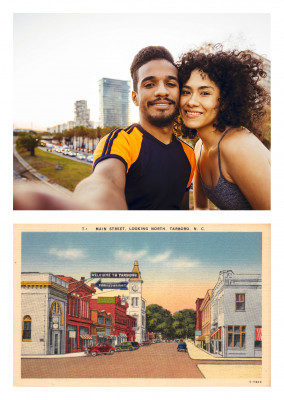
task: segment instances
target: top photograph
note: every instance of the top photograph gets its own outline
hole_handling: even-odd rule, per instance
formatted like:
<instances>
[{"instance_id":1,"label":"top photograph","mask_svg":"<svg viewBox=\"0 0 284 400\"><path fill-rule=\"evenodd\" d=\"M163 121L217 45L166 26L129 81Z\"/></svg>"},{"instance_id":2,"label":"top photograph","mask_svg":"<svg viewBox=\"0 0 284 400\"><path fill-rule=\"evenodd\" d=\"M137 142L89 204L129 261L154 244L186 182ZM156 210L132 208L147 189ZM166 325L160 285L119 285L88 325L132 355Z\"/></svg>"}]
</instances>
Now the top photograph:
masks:
<instances>
[{"instance_id":1,"label":"top photograph","mask_svg":"<svg viewBox=\"0 0 284 400\"><path fill-rule=\"evenodd\" d=\"M271 210L271 107L270 14L217 14L26 14L14 14L13 48L14 76L13 145L13 210Z\"/></svg>"}]
</instances>

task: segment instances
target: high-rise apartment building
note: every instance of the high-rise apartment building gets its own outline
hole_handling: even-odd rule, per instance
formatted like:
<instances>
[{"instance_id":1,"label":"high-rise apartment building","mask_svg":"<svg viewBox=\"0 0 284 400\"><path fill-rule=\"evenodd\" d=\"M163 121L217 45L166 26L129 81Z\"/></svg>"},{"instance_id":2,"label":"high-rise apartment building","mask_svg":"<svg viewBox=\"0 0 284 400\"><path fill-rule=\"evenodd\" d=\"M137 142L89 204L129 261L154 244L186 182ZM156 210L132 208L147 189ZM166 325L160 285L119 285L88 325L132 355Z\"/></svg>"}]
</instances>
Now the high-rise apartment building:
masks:
<instances>
[{"instance_id":1,"label":"high-rise apartment building","mask_svg":"<svg viewBox=\"0 0 284 400\"><path fill-rule=\"evenodd\" d=\"M122 127L127 127L129 124L129 117L130 95L130 81L119 80L115 79L103 78L99 80L100 111L99 123L101 127L111 126L116 125Z\"/></svg>"},{"instance_id":2,"label":"high-rise apartment building","mask_svg":"<svg viewBox=\"0 0 284 400\"><path fill-rule=\"evenodd\" d=\"M77 126L81 125L86 127L93 128L93 123L90 119L90 111L87 107L87 101L85 100L80 100L75 102L74 107L74 113L75 125Z\"/></svg>"}]
</instances>

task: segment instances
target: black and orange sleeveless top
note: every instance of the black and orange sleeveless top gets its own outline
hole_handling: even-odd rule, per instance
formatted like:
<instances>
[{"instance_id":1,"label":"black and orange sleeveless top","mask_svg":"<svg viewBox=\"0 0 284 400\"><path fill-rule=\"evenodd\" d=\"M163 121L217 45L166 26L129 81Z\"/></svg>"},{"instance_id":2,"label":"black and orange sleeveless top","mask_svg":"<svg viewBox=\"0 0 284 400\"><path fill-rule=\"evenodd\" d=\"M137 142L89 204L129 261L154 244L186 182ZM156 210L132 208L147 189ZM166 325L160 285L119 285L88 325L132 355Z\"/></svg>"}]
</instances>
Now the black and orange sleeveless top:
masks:
<instances>
[{"instance_id":1,"label":"black and orange sleeveless top","mask_svg":"<svg viewBox=\"0 0 284 400\"><path fill-rule=\"evenodd\" d=\"M118 128L114 130L100 141L94 153L93 170L98 163L108 158L116 158L122 161L126 168L126 183L125 192L127 204L129 209L138 210L148 209L157 210L171 210L180 209L181 202L184 194L189 188L192 181L196 163L193 149L186 143L174 136L171 144L165 144L155 138L138 124L134 124L124 130Z\"/></svg>"}]
</instances>

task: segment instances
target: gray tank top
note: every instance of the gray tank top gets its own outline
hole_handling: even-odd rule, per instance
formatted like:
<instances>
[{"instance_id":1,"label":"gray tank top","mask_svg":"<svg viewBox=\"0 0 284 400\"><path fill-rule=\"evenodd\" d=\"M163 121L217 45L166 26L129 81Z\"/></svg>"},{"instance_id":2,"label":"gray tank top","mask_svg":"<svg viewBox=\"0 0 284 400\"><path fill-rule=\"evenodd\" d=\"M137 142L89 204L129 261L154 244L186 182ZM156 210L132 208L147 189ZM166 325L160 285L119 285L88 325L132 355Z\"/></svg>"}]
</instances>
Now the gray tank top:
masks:
<instances>
[{"instance_id":1,"label":"gray tank top","mask_svg":"<svg viewBox=\"0 0 284 400\"><path fill-rule=\"evenodd\" d=\"M213 203L221 210L253 210L250 204L241 191L237 185L232 183L225 179L222 173L221 168L220 147L219 149L220 143L224 137L231 128L230 128L225 131L218 144L218 161L220 177L216 186L212 188L208 187L203 181L201 177L200 168L200 161L202 149L202 145L201 143L200 157L199 155L198 168L202 185L204 192L208 198Z\"/></svg>"}]
</instances>

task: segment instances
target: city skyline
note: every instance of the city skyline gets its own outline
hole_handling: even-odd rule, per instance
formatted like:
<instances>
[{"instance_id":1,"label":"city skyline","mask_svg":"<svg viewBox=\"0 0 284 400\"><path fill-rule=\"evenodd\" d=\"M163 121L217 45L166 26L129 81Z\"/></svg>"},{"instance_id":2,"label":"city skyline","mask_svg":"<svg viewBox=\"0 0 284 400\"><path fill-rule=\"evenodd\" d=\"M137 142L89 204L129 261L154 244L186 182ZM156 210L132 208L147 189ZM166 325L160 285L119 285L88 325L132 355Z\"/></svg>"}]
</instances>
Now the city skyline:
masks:
<instances>
[{"instance_id":1,"label":"city skyline","mask_svg":"<svg viewBox=\"0 0 284 400\"><path fill-rule=\"evenodd\" d=\"M157 14L135 14L114 14L28 14L14 14L14 128L43 130L47 127L63 123L72 119L73 115L72 108L75 101L82 99L87 100L91 113L91 121L99 122L99 79L104 78L131 80L129 68L133 58L140 49L149 45L163 45L171 51L176 60L183 51L200 46L203 42L223 43L225 48L249 49L270 59L270 14ZM130 114L131 122L138 122L138 109L131 103ZM114 40L121 45L113 46ZM129 35L133 31L136 35Z\"/></svg>"},{"instance_id":2,"label":"city skyline","mask_svg":"<svg viewBox=\"0 0 284 400\"><path fill-rule=\"evenodd\" d=\"M48 272L58 275L71 276L79 281L82 276L89 280L91 272L131 272L135 261L138 260L143 282L143 296L148 304L158 304L173 312L186 308L195 308L195 300L199 297L204 297L208 289L212 289L216 283L221 270L231 270L235 273L262 273L262 234L258 232L129 232L116 233L102 232L22 232L22 272ZM127 291L100 291L98 288L95 297L102 296L127 295ZM99 279L94 279L87 284L96 283Z\"/></svg>"}]
</instances>

